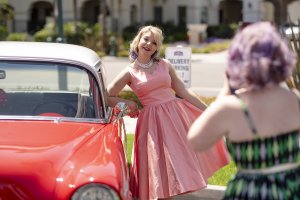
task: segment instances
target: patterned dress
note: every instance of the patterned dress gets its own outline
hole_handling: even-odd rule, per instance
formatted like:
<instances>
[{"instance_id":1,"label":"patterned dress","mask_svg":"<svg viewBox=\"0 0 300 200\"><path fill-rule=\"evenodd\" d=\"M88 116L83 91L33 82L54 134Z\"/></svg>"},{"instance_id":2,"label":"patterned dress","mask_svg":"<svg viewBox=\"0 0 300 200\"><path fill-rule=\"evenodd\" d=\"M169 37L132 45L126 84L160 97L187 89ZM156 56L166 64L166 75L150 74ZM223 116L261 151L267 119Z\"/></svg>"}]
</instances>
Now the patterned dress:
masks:
<instances>
[{"instance_id":1,"label":"patterned dress","mask_svg":"<svg viewBox=\"0 0 300 200\"><path fill-rule=\"evenodd\" d=\"M226 200L243 200L247 199L256 200L300 200L300 167L296 167L291 169L273 173L259 173L259 168L260 169L267 169L271 167L289 163L299 163L300 158L299 137L299 130L295 130L290 132L280 134L276 136L265 138L257 138L251 141L239 142L232 142L227 140L228 149L239 170L235 176L228 184L224 198ZM256 129L246 106L242 101L244 112L247 117L248 121L253 133L257 135ZM248 169L253 170L258 173L249 173Z\"/></svg>"}]
</instances>

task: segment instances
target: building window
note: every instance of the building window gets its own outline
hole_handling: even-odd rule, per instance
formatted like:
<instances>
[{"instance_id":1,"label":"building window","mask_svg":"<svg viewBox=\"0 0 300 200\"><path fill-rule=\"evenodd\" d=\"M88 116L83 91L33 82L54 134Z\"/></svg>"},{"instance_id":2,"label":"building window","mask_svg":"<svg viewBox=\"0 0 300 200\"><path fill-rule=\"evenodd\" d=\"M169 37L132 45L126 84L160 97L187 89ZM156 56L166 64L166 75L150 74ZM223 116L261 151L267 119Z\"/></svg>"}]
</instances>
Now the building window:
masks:
<instances>
[{"instance_id":1,"label":"building window","mask_svg":"<svg viewBox=\"0 0 300 200\"><path fill-rule=\"evenodd\" d=\"M82 21L91 24L95 24L99 22L98 17L100 13L100 6L99 1L95 1L89 0L87 1L85 1L82 6L81 13Z\"/></svg>"},{"instance_id":2,"label":"building window","mask_svg":"<svg viewBox=\"0 0 300 200\"><path fill-rule=\"evenodd\" d=\"M187 9L186 6L179 6L178 9L178 25L186 25L187 21L187 11L186 13Z\"/></svg>"},{"instance_id":3,"label":"building window","mask_svg":"<svg viewBox=\"0 0 300 200\"><path fill-rule=\"evenodd\" d=\"M162 16L163 12L162 14L163 11L161 6L155 6L154 9L154 22L157 22L155 23L161 24L162 22L162 18L164 17Z\"/></svg>"},{"instance_id":4,"label":"building window","mask_svg":"<svg viewBox=\"0 0 300 200\"><path fill-rule=\"evenodd\" d=\"M135 5L131 5L130 12L130 20L132 24L136 24L137 22L137 6Z\"/></svg>"},{"instance_id":5,"label":"building window","mask_svg":"<svg viewBox=\"0 0 300 200\"><path fill-rule=\"evenodd\" d=\"M203 23L208 23L208 7L204 6L205 7L201 7L201 16L200 14L201 17L200 22Z\"/></svg>"}]
</instances>

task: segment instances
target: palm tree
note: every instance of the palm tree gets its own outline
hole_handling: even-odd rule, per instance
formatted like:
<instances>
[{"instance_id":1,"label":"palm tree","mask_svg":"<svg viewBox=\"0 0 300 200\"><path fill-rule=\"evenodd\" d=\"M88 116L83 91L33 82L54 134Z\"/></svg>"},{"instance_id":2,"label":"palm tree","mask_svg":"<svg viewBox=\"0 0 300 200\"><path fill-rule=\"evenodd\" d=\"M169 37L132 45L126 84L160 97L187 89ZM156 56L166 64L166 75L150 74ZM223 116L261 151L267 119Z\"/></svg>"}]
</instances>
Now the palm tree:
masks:
<instances>
[{"instance_id":1,"label":"palm tree","mask_svg":"<svg viewBox=\"0 0 300 200\"><path fill-rule=\"evenodd\" d=\"M103 46L105 53L107 50L108 43L107 38L107 30L106 21L107 9L106 0L100 0L100 13L102 16L102 21L99 23L102 23L102 48Z\"/></svg>"},{"instance_id":2,"label":"palm tree","mask_svg":"<svg viewBox=\"0 0 300 200\"><path fill-rule=\"evenodd\" d=\"M7 0L0 0L0 19L1 25L2 23L5 27L7 25L7 21L13 19L14 17L14 11L13 7L12 7L9 5Z\"/></svg>"},{"instance_id":3,"label":"palm tree","mask_svg":"<svg viewBox=\"0 0 300 200\"><path fill-rule=\"evenodd\" d=\"M78 25L77 24L78 20L77 5L77 0L73 0L73 7L74 19L74 23L76 28L76 32L78 29Z\"/></svg>"},{"instance_id":4,"label":"palm tree","mask_svg":"<svg viewBox=\"0 0 300 200\"><path fill-rule=\"evenodd\" d=\"M144 14L144 0L140 0L140 12L141 22L140 22L143 26L144 22L144 16L143 18Z\"/></svg>"}]
</instances>

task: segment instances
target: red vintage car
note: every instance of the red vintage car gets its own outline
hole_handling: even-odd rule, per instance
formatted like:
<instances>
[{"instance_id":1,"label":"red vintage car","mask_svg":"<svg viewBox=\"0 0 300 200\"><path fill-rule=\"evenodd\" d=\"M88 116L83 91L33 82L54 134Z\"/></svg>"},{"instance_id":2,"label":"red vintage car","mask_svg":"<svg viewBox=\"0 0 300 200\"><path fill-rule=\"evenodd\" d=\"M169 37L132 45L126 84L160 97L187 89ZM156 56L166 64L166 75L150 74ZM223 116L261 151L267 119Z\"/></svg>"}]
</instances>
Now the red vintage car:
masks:
<instances>
[{"instance_id":1,"label":"red vintage car","mask_svg":"<svg viewBox=\"0 0 300 200\"><path fill-rule=\"evenodd\" d=\"M108 106L104 78L104 68L100 59L94 51L84 47L73 45L53 43L21 42L0 42L0 179L0 200L7 200L93 200L100 199L104 200L131 199L128 183L129 179L126 157L123 144L124 133L122 129L122 117L126 111L125 107L112 108Z\"/></svg>"}]
</instances>

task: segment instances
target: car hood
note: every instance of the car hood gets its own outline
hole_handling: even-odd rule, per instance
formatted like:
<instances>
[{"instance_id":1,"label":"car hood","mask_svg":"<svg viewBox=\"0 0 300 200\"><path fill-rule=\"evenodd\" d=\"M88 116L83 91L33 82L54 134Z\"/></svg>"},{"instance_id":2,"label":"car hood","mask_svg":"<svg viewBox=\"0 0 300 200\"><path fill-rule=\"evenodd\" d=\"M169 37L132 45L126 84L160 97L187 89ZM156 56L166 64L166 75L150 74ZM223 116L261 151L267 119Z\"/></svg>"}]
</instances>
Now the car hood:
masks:
<instances>
[{"instance_id":1,"label":"car hood","mask_svg":"<svg viewBox=\"0 0 300 200\"><path fill-rule=\"evenodd\" d=\"M0 158L1 162L0 169L0 197L4 195L8 199L51 199L56 182L57 176L67 160L71 158L80 148L83 145L97 133L105 125L89 123L84 123L64 122L56 123L52 121L0 121Z\"/></svg>"}]
</instances>

